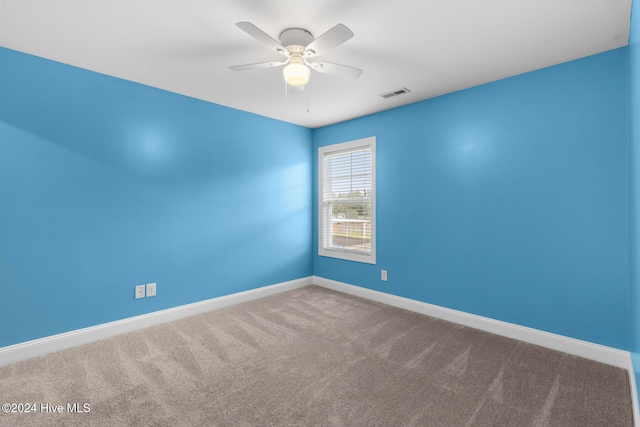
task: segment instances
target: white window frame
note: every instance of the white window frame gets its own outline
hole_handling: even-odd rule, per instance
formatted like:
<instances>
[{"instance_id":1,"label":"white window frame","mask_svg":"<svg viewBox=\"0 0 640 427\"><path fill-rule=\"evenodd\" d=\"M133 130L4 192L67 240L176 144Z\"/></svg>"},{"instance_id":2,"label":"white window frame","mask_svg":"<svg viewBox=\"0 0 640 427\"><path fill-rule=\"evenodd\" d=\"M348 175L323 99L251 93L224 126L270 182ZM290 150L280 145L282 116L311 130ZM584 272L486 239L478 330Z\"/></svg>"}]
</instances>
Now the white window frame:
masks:
<instances>
[{"instance_id":1,"label":"white window frame","mask_svg":"<svg viewBox=\"0 0 640 427\"><path fill-rule=\"evenodd\" d=\"M318 254L322 256L372 264L376 264L376 136L366 138L322 147L318 148ZM325 155L335 153L342 151L349 151L367 147L371 150L371 227L370 225L371 233L370 253L365 253L353 251L345 249L329 248L324 246L324 228L327 222L324 216L323 184L324 180L323 173L323 162Z\"/></svg>"}]
</instances>

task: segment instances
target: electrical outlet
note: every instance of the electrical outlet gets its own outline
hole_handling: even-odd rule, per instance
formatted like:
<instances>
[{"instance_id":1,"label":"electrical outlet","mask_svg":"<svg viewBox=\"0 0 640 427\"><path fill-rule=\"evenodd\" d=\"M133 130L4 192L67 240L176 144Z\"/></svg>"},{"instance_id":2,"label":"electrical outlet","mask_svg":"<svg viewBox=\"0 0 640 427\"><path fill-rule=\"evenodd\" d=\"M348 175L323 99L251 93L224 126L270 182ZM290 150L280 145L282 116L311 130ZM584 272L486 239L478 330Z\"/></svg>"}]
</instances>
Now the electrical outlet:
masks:
<instances>
[{"instance_id":1,"label":"electrical outlet","mask_svg":"<svg viewBox=\"0 0 640 427\"><path fill-rule=\"evenodd\" d=\"M135 288L135 299L138 299L145 298L145 285L137 285Z\"/></svg>"},{"instance_id":2,"label":"electrical outlet","mask_svg":"<svg viewBox=\"0 0 640 427\"><path fill-rule=\"evenodd\" d=\"M156 296L156 283L151 283L146 285L146 296L149 297Z\"/></svg>"},{"instance_id":3,"label":"electrical outlet","mask_svg":"<svg viewBox=\"0 0 640 427\"><path fill-rule=\"evenodd\" d=\"M387 270L381 270L381 280L383 281L387 281L388 279Z\"/></svg>"}]
</instances>

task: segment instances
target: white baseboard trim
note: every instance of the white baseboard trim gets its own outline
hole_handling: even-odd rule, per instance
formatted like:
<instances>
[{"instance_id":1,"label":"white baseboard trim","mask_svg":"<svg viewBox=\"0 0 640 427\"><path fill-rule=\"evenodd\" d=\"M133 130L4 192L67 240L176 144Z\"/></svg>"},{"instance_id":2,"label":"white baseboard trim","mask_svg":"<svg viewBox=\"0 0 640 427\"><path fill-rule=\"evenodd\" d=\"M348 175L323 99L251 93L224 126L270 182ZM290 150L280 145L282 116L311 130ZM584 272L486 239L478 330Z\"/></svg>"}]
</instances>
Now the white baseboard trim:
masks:
<instances>
[{"instance_id":1,"label":"white baseboard trim","mask_svg":"<svg viewBox=\"0 0 640 427\"><path fill-rule=\"evenodd\" d=\"M313 275L313 283L319 286L382 303L418 313L427 315L507 337L586 358L592 360L625 369L629 369L630 352L588 342L518 325L496 320L443 307L356 286L320 277Z\"/></svg>"},{"instance_id":2,"label":"white baseboard trim","mask_svg":"<svg viewBox=\"0 0 640 427\"><path fill-rule=\"evenodd\" d=\"M25 360L69 348L97 341L121 334L167 322L223 308L290 290L307 286L312 284L312 276L307 277L224 296L124 319L64 333L0 348L0 366Z\"/></svg>"},{"instance_id":3,"label":"white baseboard trim","mask_svg":"<svg viewBox=\"0 0 640 427\"><path fill-rule=\"evenodd\" d=\"M628 367L627 367L629 378L630 391L632 402L633 411L634 427L640 427L640 411L638 403L638 396L635 377L635 371L633 365L633 361L631 353L629 351L628 358Z\"/></svg>"}]
</instances>

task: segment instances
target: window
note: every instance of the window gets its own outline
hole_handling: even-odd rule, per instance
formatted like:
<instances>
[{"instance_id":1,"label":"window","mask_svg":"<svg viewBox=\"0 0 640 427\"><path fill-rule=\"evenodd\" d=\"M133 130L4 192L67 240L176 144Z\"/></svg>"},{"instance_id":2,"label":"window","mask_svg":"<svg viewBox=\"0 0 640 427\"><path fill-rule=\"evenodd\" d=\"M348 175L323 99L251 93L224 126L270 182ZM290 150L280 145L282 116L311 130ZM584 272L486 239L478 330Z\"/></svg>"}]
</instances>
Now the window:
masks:
<instances>
[{"instance_id":1,"label":"window","mask_svg":"<svg viewBox=\"0 0 640 427\"><path fill-rule=\"evenodd\" d=\"M318 162L319 208L318 225L319 255L374 264L376 263L375 237L375 136L363 139L319 148Z\"/></svg>"}]
</instances>

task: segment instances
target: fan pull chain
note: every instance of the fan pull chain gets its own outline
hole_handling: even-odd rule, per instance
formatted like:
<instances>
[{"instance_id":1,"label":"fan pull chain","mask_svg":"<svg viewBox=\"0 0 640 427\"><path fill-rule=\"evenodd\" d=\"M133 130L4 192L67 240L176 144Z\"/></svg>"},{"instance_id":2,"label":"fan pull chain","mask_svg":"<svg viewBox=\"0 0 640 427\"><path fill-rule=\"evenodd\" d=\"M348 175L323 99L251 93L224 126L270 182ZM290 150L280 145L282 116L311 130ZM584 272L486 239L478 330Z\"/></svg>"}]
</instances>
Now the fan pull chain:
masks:
<instances>
[{"instance_id":1,"label":"fan pull chain","mask_svg":"<svg viewBox=\"0 0 640 427\"><path fill-rule=\"evenodd\" d=\"M285 82L284 82L285 100L285 114L289 115L288 114L288 87L287 89L288 84Z\"/></svg>"}]
</instances>

